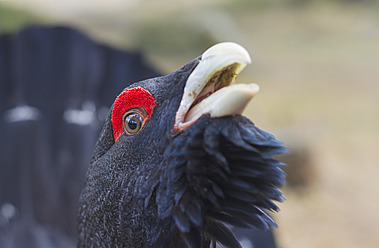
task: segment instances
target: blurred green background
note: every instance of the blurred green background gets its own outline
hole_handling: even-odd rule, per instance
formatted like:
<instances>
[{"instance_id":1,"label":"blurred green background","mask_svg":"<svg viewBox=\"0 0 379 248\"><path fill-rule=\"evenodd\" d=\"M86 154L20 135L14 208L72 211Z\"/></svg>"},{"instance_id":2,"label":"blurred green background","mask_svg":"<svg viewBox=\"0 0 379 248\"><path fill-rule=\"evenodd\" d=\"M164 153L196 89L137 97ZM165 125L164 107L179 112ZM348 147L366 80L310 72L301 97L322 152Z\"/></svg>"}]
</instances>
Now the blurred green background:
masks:
<instances>
[{"instance_id":1,"label":"blurred green background","mask_svg":"<svg viewBox=\"0 0 379 248\"><path fill-rule=\"evenodd\" d=\"M378 233L379 229L379 161L379 1L341 0L337 1L285 0L188 1L178 0L107 0L56 1L42 0L0 0L0 32L15 32L27 24L68 25L78 28L97 40L124 49L135 49L143 51L147 60L163 72L167 73L177 69L199 55L210 46L220 41L234 41L243 45L253 57L253 65L248 66L236 81L243 82L257 82L261 87L261 91L247 108L246 113L258 126L272 133L285 142L294 153L284 158L288 163L289 182L284 189L287 199L281 206L282 211L274 216L280 227L275 230L279 246L284 248L311 247L379 247Z\"/></svg>"}]
</instances>

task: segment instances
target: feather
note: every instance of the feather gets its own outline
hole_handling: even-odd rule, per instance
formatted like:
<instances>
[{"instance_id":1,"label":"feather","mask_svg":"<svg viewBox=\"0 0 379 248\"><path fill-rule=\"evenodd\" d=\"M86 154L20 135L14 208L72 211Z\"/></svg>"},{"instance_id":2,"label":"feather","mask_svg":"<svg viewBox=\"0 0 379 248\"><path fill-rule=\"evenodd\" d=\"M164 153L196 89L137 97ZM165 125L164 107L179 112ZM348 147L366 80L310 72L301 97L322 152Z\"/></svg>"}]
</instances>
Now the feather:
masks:
<instances>
[{"instance_id":1,"label":"feather","mask_svg":"<svg viewBox=\"0 0 379 248\"><path fill-rule=\"evenodd\" d=\"M178 227L181 232L186 233L190 232L191 228L191 225L188 217L187 214L181 211L180 210L179 208L175 208L174 212L173 213L173 218L175 222L177 227Z\"/></svg>"},{"instance_id":2,"label":"feather","mask_svg":"<svg viewBox=\"0 0 379 248\"><path fill-rule=\"evenodd\" d=\"M188 248L196 248L203 247L203 241L201 236L198 230L194 228L193 228L188 232L182 233L182 236L184 240L188 246Z\"/></svg>"},{"instance_id":3,"label":"feather","mask_svg":"<svg viewBox=\"0 0 379 248\"><path fill-rule=\"evenodd\" d=\"M196 225L197 226L202 226L203 224L203 213L201 205L194 203L197 201L192 201L187 205L186 210L186 212L192 223Z\"/></svg>"},{"instance_id":4,"label":"feather","mask_svg":"<svg viewBox=\"0 0 379 248\"><path fill-rule=\"evenodd\" d=\"M220 221L231 225L240 227L244 228L248 228L249 226L246 222L245 220L241 220L238 218L237 218L229 213L220 211L209 211L208 214L208 216Z\"/></svg>"},{"instance_id":5,"label":"feather","mask_svg":"<svg viewBox=\"0 0 379 248\"><path fill-rule=\"evenodd\" d=\"M214 239L221 243L223 246L231 248L242 248L240 244L234 235L226 226L219 222L217 222L209 221L206 226L206 232Z\"/></svg>"}]
</instances>

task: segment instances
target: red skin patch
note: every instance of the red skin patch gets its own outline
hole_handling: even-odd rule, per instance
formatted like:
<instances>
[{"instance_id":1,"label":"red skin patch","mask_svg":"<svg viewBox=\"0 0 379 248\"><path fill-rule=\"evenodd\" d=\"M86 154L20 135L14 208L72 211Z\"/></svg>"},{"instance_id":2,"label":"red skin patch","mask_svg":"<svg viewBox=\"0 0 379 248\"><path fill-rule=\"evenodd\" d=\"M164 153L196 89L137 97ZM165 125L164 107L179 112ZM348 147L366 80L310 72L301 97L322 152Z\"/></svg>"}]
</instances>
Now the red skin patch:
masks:
<instances>
[{"instance_id":1,"label":"red skin patch","mask_svg":"<svg viewBox=\"0 0 379 248\"><path fill-rule=\"evenodd\" d=\"M141 107L145 109L148 114L147 119L151 118L153 111L154 106L155 108L155 100L150 92L140 87L129 89L124 90L116 99L113 106L112 115L112 124L114 141L116 142L122 133L124 133L123 126L123 116L125 112L132 108Z\"/></svg>"}]
</instances>

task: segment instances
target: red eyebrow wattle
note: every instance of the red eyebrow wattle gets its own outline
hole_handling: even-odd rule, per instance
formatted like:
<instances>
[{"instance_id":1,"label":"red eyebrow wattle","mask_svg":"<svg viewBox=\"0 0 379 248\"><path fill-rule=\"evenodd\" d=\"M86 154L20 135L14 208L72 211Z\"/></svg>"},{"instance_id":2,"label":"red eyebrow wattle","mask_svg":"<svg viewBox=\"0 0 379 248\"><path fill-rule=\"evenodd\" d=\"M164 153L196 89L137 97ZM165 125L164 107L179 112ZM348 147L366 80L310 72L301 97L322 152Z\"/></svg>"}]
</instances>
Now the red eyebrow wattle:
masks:
<instances>
[{"instance_id":1,"label":"red eyebrow wattle","mask_svg":"<svg viewBox=\"0 0 379 248\"><path fill-rule=\"evenodd\" d=\"M116 99L113 106L112 113L112 124L114 141L116 142L117 140L123 132L123 116L126 111L132 108L141 107L145 109L148 114L148 118L151 118L153 111L154 106L155 108L155 100L153 96L152 96L150 92L140 87L129 89L125 89Z\"/></svg>"}]
</instances>

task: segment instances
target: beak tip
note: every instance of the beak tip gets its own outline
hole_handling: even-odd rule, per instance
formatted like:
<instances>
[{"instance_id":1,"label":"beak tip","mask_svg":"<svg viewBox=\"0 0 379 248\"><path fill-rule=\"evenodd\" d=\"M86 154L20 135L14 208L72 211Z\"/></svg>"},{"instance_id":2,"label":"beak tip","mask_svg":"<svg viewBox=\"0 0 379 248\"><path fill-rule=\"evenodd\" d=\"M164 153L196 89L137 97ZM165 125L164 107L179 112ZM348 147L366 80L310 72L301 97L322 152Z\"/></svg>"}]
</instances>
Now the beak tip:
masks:
<instances>
[{"instance_id":1,"label":"beak tip","mask_svg":"<svg viewBox=\"0 0 379 248\"><path fill-rule=\"evenodd\" d=\"M239 61L235 61L238 62L242 64L251 64L252 60L248 52L245 48L238 44L233 42L223 42L215 45L206 50L202 55L202 60L206 60L208 58L215 56L228 56L231 54Z\"/></svg>"}]
</instances>

